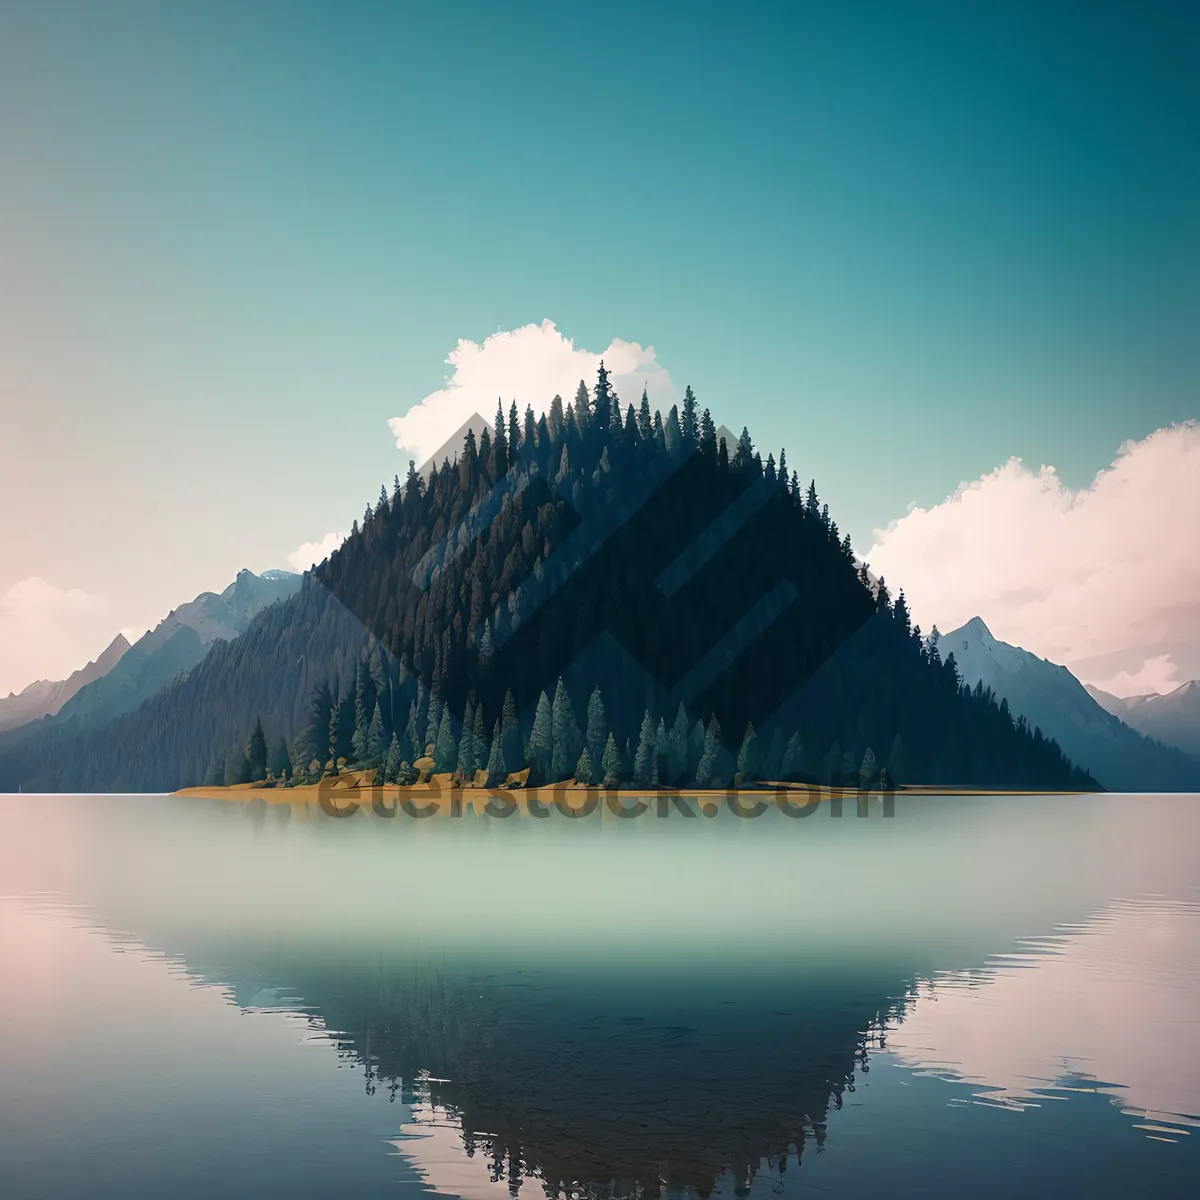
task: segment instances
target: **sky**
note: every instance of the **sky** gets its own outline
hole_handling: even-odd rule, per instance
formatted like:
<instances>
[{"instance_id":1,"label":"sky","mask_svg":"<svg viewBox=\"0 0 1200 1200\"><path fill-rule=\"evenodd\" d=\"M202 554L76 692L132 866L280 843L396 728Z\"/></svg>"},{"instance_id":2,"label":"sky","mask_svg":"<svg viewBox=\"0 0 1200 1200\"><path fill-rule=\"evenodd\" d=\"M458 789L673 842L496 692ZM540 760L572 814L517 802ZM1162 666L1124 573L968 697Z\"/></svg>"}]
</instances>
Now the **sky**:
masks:
<instances>
[{"instance_id":1,"label":"sky","mask_svg":"<svg viewBox=\"0 0 1200 1200\"><path fill-rule=\"evenodd\" d=\"M1092 493L1123 453L1160 431L1187 462L1187 422L1200 412L1200 8L1163 3L649 4L140 3L0 0L0 529L0 694L91 659L120 628L136 632L204 589L221 590L241 568L287 567L325 550L466 398L537 389L603 353L625 356L621 392L648 381L664 402L688 383L714 414L811 477L857 548L924 597L917 616L947 624L964 606L922 547L960 492L1016 460L1037 479L1051 466L1064 503ZM1094 680L1178 679L1196 612L1192 586L1187 617L1121 647L1066 635L990 598L992 632L1091 666ZM1136 517L1163 545L1186 546L1193 509L1160 491ZM1009 591L1057 587L1052 570Z\"/></svg>"}]
</instances>

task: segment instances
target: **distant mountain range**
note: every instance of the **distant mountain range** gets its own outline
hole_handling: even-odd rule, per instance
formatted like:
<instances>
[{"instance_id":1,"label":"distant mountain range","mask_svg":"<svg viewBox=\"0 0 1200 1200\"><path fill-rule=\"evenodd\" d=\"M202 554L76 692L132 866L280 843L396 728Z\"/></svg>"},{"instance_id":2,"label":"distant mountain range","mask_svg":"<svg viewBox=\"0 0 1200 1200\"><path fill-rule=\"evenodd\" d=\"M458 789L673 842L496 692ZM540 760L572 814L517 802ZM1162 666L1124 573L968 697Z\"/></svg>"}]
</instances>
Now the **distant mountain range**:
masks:
<instances>
[{"instance_id":1,"label":"distant mountain range","mask_svg":"<svg viewBox=\"0 0 1200 1200\"><path fill-rule=\"evenodd\" d=\"M246 630L255 616L276 601L292 595L300 588L301 576L283 571L265 571L261 576L244 569L222 593L206 592L173 610L131 647L124 637L118 637L101 658L56 687L61 690L53 707L28 707L29 714L0 726L20 736L22 727L44 716L59 722L98 724L133 710L180 675L197 665L217 640L231 641Z\"/></svg>"},{"instance_id":2,"label":"distant mountain range","mask_svg":"<svg viewBox=\"0 0 1200 1200\"><path fill-rule=\"evenodd\" d=\"M1088 686L1087 690L1100 706L1130 726L1148 736L1175 747L1200 760L1200 680L1193 680L1165 695L1151 694L1121 699L1100 689Z\"/></svg>"},{"instance_id":3,"label":"distant mountain range","mask_svg":"<svg viewBox=\"0 0 1200 1200\"><path fill-rule=\"evenodd\" d=\"M97 659L72 673L67 679L60 681L41 680L30 684L20 692L0 698L0 731L7 730L48 715L54 715L84 688L103 677L115 667L130 648L130 642L119 633Z\"/></svg>"},{"instance_id":4,"label":"distant mountain range","mask_svg":"<svg viewBox=\"0 0 1200 1200\"><path fill-rule=\"evenodd\" d=\"M977 682L1007 700L1010 710L1055 739L1070 759L1089 770L1107 789L1117 791L1200 791L1200 764L1182 753L1164 737L1141 726L1101 704L1094 690L1087 688L1066 668L994 638L981 618L976 617L960 628L942 636L938 647L944 655L952 652L964 682L974 687ZM1193 696L1200 698L1200 688L1192 684ZM1117 705L1126 703L1109 696Z\"/></svg>"}]
</instances>

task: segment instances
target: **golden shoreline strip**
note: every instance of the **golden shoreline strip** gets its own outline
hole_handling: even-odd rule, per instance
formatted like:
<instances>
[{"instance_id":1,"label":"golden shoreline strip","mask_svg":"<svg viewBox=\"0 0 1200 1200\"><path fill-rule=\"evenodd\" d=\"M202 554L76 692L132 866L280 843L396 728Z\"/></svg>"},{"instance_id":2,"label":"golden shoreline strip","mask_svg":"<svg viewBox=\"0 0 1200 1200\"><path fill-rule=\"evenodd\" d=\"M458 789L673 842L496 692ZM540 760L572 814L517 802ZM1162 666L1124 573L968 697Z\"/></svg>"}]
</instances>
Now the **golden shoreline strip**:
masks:
<instances>
[{"instance_id":1,"label":"golden shoreline strip","mask_svg":"<svg viewBox=\"0 0 1200 1200\"><path fill-rule=\"evenodd\" d=\"M797 784L778 784L749 789L605 789L570 783L530 788L452 787L448 780L408 786L363 784L353 776L327 778L320 783L284 788L244 785L185 788L171 795L246 805L255 800L305 810L316 808L333 819L363 814L389 818L403 815L409 818L482 816L544 818L557 808L559 819L590 816L597 811L620 820L654 814L665 808L674 816L681 804L689 808L688 816L714 817L727 807L733 816L756 817L775 807L791 816L810 815L823 801L865 803L892 813L896 796L1000 797L1007 796L1071 796L1085 793L909 786L886 791Z\"/></svg>"}]
</instances>

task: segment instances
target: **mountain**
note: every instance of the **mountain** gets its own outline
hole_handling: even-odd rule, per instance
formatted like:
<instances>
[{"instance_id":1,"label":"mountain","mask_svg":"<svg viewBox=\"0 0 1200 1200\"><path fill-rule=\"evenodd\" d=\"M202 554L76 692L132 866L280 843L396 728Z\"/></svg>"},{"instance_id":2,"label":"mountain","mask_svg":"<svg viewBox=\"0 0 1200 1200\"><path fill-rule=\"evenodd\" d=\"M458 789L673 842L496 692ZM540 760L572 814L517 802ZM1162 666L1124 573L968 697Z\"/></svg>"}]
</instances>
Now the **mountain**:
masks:
<instances>
[{"instance_id":1,"label":"mountain","mask_svg":"<svg viewBox=\"0 0 1200 1200\"><path fill-rule=\"evenodd\" d=\"M1177 748L1194 757L1200 758L1200 680L1193 680L1164 695L1152 694L1121 699L1090 685L1087 690L1102 707L1145 735Z\"/></svg>"},{"instance_id":2,"label":"mountain","mask_svg":"<svg viewBox=\"0 0 1200 1200\"><path fill-rule=\"evenodd\" d=\"M698 414L693 394L666 415L617 405L602 366L594 391L519 422L514 408L495 434L468 429L454 466L447 456L427 480L413 467L389 499L385 493L329 559L305 575L297 593L257 614L239 637L217 642L196 666L135 708L103 723L58 722L0 752L0 788L67 790L167 790L198 783L262 778L267 768L311 779L340 762L380 765L392 778L409 778L414 760L430 754L436 768L495 779L528 767L534 780L584 779L700 787L776 778L851 784L883 780L1060 789L1096 786L1049 738L1003 710L994 697L964 690L952 654L944 661L911 624L903 597L871 584L814 488L794 486L784 456L756 452L748 432L720 443L710 413Z\"/></svg>"},{"instance_id":3,"label":"mountain","mask_svg":"<svg viewBox=\"0 0 1200 1200\"><path fill-rule=\"evenodd\" d=\"M1173 748L1152 741L1102 707L1067 669L994 638L983 621L977 616L961 628L942 636L938 648L953 653L964 682L973 687L978 683L1006 700L1011 711L1023 717L1056 741L1071 760L1084 766L1108 789L1119 791L1192 791L1200 789L1200 767Z\"/></svg>"},{"instance_id":4,"label":"mountain","mask_svg":"<svg viewBox=\"0 0 1200 1200\"><path fill-rule=\"evenodd\" d=\"M205 592L174 610L130 648L124 638L119 639L126 648L111 669L79 687L69 699L41 722L33 718L18 726L11 726L0 740L0 749L39 734L46 725L100 725L132 710L198 664L216 642L232 640L245 631L257 615L277 601L293 595L300 588L301 576L282 571L266 571L261 576L244 569L222 593Z\"/></svg>"},{"instance_id":5,"label":"mountain","mask_svg":"<svg viewBox=\"0 0 1200 1200\"><path fill-rule=\"evenodd\" d=\"M60 720L78 719L85 722L102 722L134 709L182 673L194 668L217 640L231 641L246 630L255 616L270 605L297 592L302 577L285 571L266 571L261 576L244 569L222 593L206 592L172 610L156 627L138 640L112 672L79 691L60 711Z\"/></svg>"},{"instance_id":6,"label":"mountain","mask_svg":"<svg viewBox=\"0 0 1200 1200\"><path fill-rule=\"evenodd\" d=\"M0 699L0 731L10 729L45 716L55 714L83 688L107 675L121 660L130 647L129 641L119 633L98 657L62 681L38 681L29 685L19 693L14 693Z\"/></svg>"}]
</instances>

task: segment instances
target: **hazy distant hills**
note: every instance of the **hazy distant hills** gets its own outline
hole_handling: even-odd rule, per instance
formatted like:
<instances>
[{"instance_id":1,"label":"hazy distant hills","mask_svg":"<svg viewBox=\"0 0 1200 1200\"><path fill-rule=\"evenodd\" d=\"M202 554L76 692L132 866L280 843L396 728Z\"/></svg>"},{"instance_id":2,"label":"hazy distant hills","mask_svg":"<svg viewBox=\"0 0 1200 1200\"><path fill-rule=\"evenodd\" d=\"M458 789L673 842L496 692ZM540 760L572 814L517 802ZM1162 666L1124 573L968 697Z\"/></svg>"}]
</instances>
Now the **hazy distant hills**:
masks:
<instances>
[{"instance_id":1,"label":"hazy distant hills","mask_svg":"<svg viewBox=\"0 0 1200 1200\"><path fill-rule=\"evenodd\" d=\"M38 681L29 685L19 693L14 693L0 699L0 731L16 727L44 716L56 714L84 688L105 676L115 667L131 647L124 635L118 634L98 658L73 673L64 681Z\"/></svg>"},{"instance_id":2,"label":"hazy distant hills","mask_svg":"<svg viewBox=\"0 0 1200 1200\"><path fill-rule=\"evenodd\" d=\"M302 576L282 571L265 571L261 576L245 570L221 593L206 592L172 610L167 617L130 647L126 639L120 635L99 659L61 684L44 685L57 690L48 701L0 709L8 721L1 727L0 750L38 738L51 726L67 729L99 726L135 710L184 674L195 668L216 643L233 641L249 627L254 618L277 601L288 598L299 590ZM19 699L41 685L35 685L0 705Z\"/></svg>"},{"instance_id":3,"label":"hazy distant hills","mask_svg":"<svg viewBox=\"0 0 1200 1200\"><path fill-rule=\"evenodd\" d=\"M1200 765L1169 745L1159 744L1167 739L1156 732L1157 742L1131 726L1097 702L1096 695L1065 668L994 638L979 616L959 629L942 636L939 646L943 654L952 652L964 681L972 686L979 681L1007 700L1014 715L1019 714L1058 742L1070 760L1088 769L1107 789L1118 791L1188 791L1200 789Z\"/></svg>"},{"instance_id":4,"label":"hazy distant hills","mask_svg":"<svg viewBox=\"0 0 1200 1200\"><path fill-rule=\"evenodd\" d=\"M1119 698L1092 686L1087 689L1100 706L1143 734L1180 749L1193 757L1200 758L1200 680L1193 680L1165 695L1152 694L1125 698Z\"/></svg>"},{"instance_id":5,"label":"hazy distant hills","mask_svg":"<svg viewBox=\"0 0 1200 1200\"><path fill-rule=\"evenodd\" d=\"M271 604L297 592L302 576L282 571L266 571L261 576L244 569L222 593L205 592L170 612L157 626L136 642L110 672L80 690L59 712L61 720L105 721L135 708L178 676L198 664L216 640L229 641L244 632L257 614Z\"/></svg>"}]
</instances>

